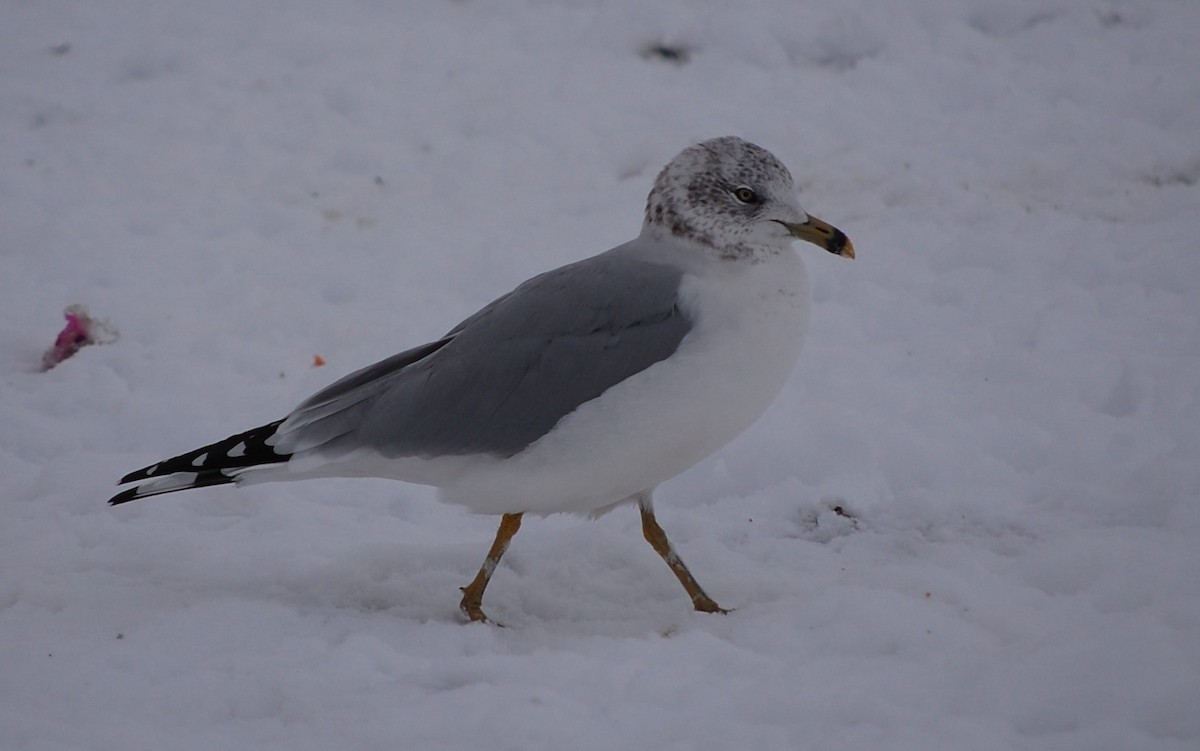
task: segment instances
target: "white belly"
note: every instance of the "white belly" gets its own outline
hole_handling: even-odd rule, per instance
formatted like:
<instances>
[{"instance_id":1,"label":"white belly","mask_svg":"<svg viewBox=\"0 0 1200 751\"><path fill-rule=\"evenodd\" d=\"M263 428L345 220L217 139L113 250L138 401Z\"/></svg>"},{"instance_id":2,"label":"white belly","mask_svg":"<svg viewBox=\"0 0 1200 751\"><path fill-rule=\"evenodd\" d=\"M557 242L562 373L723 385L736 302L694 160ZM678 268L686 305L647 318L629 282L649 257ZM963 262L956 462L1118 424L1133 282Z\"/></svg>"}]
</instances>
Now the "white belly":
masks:
<instances>
[{"instance_id":1,"label":"white belly","mask_svg":"<svg viewBox=\"0 0 1200 751\"><path fill-rule=\"evenodd\" d=\"M712 454L750 426L776 397L793 369L807 326L809 306L808 280L801 259L790 249L758 263L721 262L708 267L702 275L684 276L680 306L696 323L673 356L624 381L565 417L551 432L519 454L502 462L459 459L457 468L439 483L442 498L481 513L599 513L641 491L649 490Z\"/></svg>"}]
</instances>

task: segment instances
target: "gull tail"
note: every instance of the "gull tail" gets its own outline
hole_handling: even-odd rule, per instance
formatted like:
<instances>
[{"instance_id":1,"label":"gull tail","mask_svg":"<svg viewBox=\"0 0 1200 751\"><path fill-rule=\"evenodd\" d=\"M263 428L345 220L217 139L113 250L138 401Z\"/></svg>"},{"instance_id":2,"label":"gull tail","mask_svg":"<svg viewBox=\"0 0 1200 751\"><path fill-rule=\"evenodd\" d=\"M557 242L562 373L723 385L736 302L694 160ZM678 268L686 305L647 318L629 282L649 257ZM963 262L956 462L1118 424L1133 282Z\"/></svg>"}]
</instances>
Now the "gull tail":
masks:
<instances>
[{"instance_id":1,"label":"gull tail","mask_svg":"<svg viewBox=\"0 0 1200 751\"><path fill-rule=\"evenodd\" d=\"M135 487L124 490L111 498L108 504L116 505L146 497L188 489L235 482L238 475L250 468L287 462L292 454L277 452L269 442L284 420L278 420L132 472L123 477L117 485L136 483Z\"/></svg>"}]
</instances>

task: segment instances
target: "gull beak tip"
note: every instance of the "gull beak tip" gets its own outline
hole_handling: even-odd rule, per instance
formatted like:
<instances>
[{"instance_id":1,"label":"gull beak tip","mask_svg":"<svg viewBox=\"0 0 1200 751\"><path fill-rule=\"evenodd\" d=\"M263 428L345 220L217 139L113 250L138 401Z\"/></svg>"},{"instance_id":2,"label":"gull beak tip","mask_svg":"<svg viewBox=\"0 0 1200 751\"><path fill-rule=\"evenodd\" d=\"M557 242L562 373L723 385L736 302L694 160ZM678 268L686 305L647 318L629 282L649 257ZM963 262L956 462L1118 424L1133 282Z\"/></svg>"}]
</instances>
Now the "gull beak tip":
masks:
<instances>
[{"instance_id":1,"label":"gull beak tip","mask_svg":"<svg viewBox=\"0 0 1200 751\"><path fill-rule=\"evenodd\" d=\"M837 254L850 259L855 259L856 256L853 244L848 238L845 238L845 242L841 249Z\"/></svg>"}]
</instances>

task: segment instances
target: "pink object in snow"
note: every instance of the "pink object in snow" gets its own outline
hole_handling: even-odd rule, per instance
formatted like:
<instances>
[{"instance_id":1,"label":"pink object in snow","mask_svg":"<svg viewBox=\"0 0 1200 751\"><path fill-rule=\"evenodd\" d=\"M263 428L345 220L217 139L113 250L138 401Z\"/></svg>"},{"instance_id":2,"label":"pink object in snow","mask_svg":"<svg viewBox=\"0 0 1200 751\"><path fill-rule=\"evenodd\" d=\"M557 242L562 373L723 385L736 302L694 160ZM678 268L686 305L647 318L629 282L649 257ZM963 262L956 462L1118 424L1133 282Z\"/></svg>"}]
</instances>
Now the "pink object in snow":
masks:
<instances>
[{"instance_id":1,"label":"pink object in snow","mask_svg":"<svg viewBox=\"0 0 1200 751\"><path fill-rule=\"evenodd\" d=\"M108 343L116 339L116 331L106 323L93 319L82 305L70 305L63 311L67 324L57 336L53 346L42 355L42 370L46 371L75 354L81 347L91 344Z\"/></svg>"}]
</instances>

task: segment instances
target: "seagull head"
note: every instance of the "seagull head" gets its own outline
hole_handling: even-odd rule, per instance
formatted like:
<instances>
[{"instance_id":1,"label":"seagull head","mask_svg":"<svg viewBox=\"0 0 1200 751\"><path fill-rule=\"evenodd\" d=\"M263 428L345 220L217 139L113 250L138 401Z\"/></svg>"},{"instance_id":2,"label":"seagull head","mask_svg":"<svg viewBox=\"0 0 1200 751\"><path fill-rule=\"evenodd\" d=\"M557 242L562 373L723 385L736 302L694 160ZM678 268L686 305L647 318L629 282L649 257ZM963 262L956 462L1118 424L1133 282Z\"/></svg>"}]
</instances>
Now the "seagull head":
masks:
<instances>
[{"instance_id":1,"label":"seagull head","mask_svg":"<svg viewBox=\"0 0 1200 751\"><path fill-rule=\"evenodd\" d=\"M698 143L683 150L660 172L647 199L644 230L688 240L717 250L723 258L752 258L763 252L777 252L798 238L813 243L837 255L854 258L854 246L841 231L804 211L799 205L792 177L786 167L770 152L738 137L727 136Z\"/></svg>"}]
</instances>

